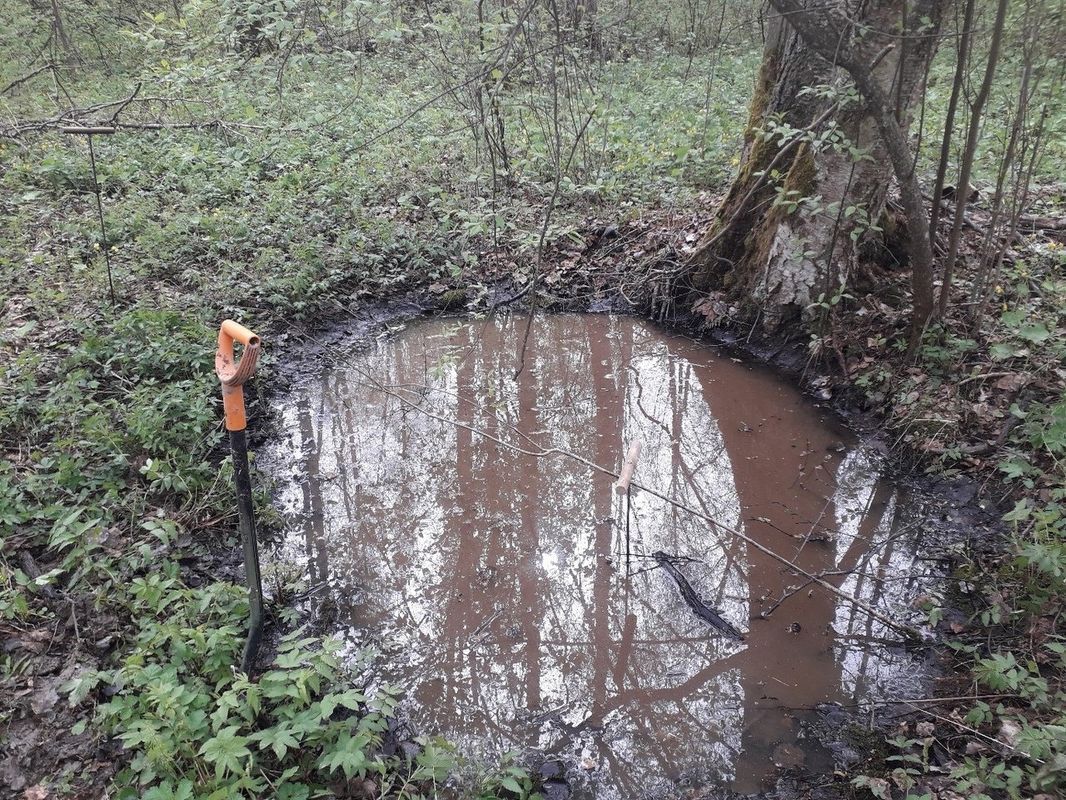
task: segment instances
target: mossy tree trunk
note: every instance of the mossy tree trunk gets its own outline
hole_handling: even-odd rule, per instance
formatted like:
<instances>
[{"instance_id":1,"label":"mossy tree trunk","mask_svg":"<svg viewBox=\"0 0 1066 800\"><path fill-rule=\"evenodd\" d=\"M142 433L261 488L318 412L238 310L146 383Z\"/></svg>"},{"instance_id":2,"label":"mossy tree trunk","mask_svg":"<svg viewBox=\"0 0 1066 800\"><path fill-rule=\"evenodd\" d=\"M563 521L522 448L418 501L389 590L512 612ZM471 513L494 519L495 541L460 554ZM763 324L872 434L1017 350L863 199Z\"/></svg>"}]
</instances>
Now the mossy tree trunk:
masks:
<instances>
[{"instance_id":1,"label":"mossy tree trunk","mask_svg":"<svg viewBox=\"0 0 1066 800\"><path fill-rule=\"evenodd\" d=\"M830 298L849 280L856 265L858 244L883 212L894 171L879 132L876 110L855 90L849 73L819 55L793 28L788 16L768 9L764 55L756 81L738 173L715 218L690 258L691 282L698 296L716 290L760 313L763 325L771 331L796 317L822 294ZM847 45L852 56L857 52L870 68L870 76L896 105L896 113L904 130L933 54L944 0L873 0L862 5L862 18L850 17ZM826 9L826 0L804 0L803 5L812 9Z\"/></svg>"}]
</instances>

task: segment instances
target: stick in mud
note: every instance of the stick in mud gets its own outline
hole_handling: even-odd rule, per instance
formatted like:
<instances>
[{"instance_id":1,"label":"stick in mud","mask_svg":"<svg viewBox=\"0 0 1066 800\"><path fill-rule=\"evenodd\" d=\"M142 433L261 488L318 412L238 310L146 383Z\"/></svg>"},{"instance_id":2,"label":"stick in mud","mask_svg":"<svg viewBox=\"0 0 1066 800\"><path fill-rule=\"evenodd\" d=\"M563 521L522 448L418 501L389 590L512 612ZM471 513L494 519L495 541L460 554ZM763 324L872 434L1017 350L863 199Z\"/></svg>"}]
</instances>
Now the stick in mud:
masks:
<instances>
[{"instance_id":1,"label":"stick in mud","mask_svg":"<svg viewBox=\"0 0 1066 800\"><path fill-rule=\"evenodd\" d=\"M624 459L622 468L615 486L616 493L625 495L626 506L625 549L626 574L628 578L630 574L631 564L630 531L631 515L631 483L642 447L642 442L638 440L632 443Z\"/></svg>"},{"instance_id":2,"label":"stick in mud","mask_svg":"<svg viewBox=\"0 0 1066 800\"><path fill-rule=\"evenodd\" d=\"M656 561L673 579L677 583L682 597L695 614L711 626L729 637L739 641L744 641L744 635L714 610L708 607L701 599L682 572L672 562L669 556L662 551L655 551L652 555Z\"/></svg>"}]
</instances>

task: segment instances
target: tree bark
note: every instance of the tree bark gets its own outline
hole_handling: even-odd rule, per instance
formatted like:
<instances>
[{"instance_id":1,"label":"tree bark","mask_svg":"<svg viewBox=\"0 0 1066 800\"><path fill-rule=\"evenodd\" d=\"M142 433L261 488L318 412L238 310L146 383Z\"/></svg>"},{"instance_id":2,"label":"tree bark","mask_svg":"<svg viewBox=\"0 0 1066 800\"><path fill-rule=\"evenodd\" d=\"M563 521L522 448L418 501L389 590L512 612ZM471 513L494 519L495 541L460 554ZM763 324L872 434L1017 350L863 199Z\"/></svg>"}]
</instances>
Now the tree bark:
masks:
<instances>
[{"instance_id":1,"label":"tree bark","mask_svg":"<svg viewBox=\"0 0 1066 800\"><path fill-rule=\"evenodd\" d=\"M763 59L756 82L738 175L709 228L690 259L692 283L697 292L724 290L734 299L758 309L764 326L770 331L795 318L822 294L829 297L846 285L857 262L857 243L882 214L893 173L899 181L909 224L917 208L925 215L907 136L909 113L933 55L945 0L874 0L863 5L861 17L844 16L844 3L821 0L772 0ZM912 265L918 263L914 283L916 313L924 325L932 311L931 248L919 253L918 230L910 229ZM769 139L764 134L771 124L786 124L790 134ZM901 23L908 39L905 60L900 59ZM860 97L846 96L852 84ZM835 87L832 91L809 91L815 87ZM897 98L902 114L896 117Z\"/></svg>"}]
</instances>

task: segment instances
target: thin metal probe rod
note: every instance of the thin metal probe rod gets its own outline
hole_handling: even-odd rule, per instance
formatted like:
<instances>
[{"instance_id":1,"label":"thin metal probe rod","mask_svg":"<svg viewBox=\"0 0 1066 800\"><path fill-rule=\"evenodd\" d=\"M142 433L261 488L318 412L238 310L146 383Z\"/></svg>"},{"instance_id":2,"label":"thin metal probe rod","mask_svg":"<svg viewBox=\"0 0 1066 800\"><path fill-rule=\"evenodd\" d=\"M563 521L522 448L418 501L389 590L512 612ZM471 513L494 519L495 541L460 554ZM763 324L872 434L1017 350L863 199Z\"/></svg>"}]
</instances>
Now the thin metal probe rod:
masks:
<instances>
[{"instance_id":1,"label":"thin metal probe rod","mask_svg":"<svg viewBox=\"0 0 1066 800\"><path fill-rule=\"evenodd\" d=\"M239 522L248 590L250 616L248 635L242 655L241 670L250 676L258 650L263 628L263 597L248 456L246 430L230 430L230 436L234 470L234 478L238 504Z\"/></svg>"},{"instance_id":2,"label":"thin metal probe rod","mask_svg":"<svg viewBox=\"0 0 1066 800\"><path fill-rule=\"evenodd\" d=\"M101 189L98 179L92 133L87 135L95 198L101 233L102 245L107 272L111 304L114 309L116 305L116 300L109 249L101 197Z\"/></svg>"}]
</instances>

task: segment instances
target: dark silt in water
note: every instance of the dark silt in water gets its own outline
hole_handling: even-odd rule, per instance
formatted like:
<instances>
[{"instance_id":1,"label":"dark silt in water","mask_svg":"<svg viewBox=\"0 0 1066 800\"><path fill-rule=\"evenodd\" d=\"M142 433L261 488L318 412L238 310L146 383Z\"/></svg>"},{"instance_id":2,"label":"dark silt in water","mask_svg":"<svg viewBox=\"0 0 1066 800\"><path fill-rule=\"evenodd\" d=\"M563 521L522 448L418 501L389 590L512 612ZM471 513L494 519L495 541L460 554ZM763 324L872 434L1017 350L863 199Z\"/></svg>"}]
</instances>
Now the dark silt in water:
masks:
<instances>
[{"instance_id":1,"label":"dark silt in water","mask_svg":"<svg viewBox=\"0 0 1066 800\"><path fill-rule=\"evenodd\" d=\"M543 315L534 319L519 372L527 317L418 321L339 362L334 350L317 375L282 397L283 435L263 455L289 526L275 561L306 566L312 609L348 643L348 653L374 648L376 675L404 688L403 712L419 732L447 736L467 754L494 760L502 751L534 749L566 762L576 795L608 798L669 795L685 785L727 785L742 793L769 787L780 768L831 769L832 761L807 728L819 703L860 704L917 691L922 668L917 658L882 641L899 638L850 603L803 579L724 529L734 528L889 615L901 614L922 581L914 511L905 493L879 477L880 457L774 374L721 355L710 347L627 316ZM636 488L631 493L629 577L625 555L627 500L614 492L613 479L566 455L530 455L554 447L616 471L630 442L643 443L635 481L719 521L721 528ZM744 634L742 642L722 634L694 613L671 576L652 556L663 551L709 607Z\"/></svg>"}]
</instances>

